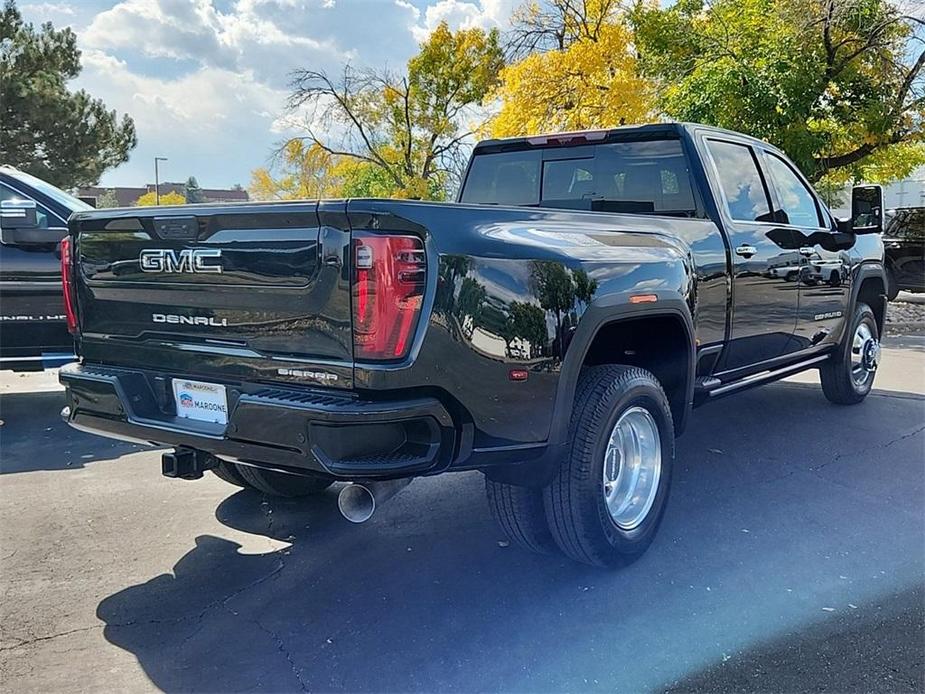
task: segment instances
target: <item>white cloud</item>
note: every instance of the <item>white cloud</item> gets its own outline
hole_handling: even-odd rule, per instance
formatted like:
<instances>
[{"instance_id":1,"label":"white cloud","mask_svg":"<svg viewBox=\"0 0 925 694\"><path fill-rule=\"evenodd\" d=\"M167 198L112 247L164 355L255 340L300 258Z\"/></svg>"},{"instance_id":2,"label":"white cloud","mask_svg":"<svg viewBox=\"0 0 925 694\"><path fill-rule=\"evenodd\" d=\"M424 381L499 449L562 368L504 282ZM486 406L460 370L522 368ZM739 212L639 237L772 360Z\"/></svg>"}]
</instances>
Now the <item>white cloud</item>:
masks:
<instances>
[{"instance_id":1,"label":"white cloud","mask_svg":"<svg viewBox=\"0 0 925 694\"><path fill-rule=\"evenodd\" d=\"M475 1L457 0L441 0L427 7L424 13L423 24L416 25L413 30L416 40L423 41L441 22L446 21L451 29L479 27L488 30L495 28L502 28L508 21L514 8L518 4L518 0L479 0Z\"/></svg>"},{"instance_id":2,"label":"white cloud","mask_svg":"<svg viewBox=\"0 0 925 694\"><path fill-rule=\"evenodd\" d=\"M36 2L21 6L27 21L43 22L53 13L56 25L72 25L83 53L84 70L75 83L111 108L133 117L140 142L129 162L103 176L105 185L141 184L149 180L152 156L168 156L167 175L176 179L195 174L203 185L216 186L247 182L250 170L265 164L275 143L292 129L284 113L290 71L306 67L336 72L347 60L357 66L400 68L441 20L455 28L477 26L487 28L504 25L518 0L432 0L429 4L416 0L346 0L76 0L72 2Z\"/></svg>"},{"instance_id":3,"label":"white cloud","mask_svg":"<svg viewBox=\"0 0 925 694\"><path fill-rule=\"evenodd\" d=\"M20 11L25 14L46 17L45 21L55 17L55 15L71 16L75 15L75 8L64 2L43 2L41 3L30 3L24 4L20 7Z\"/></svg>"}]
</instances>

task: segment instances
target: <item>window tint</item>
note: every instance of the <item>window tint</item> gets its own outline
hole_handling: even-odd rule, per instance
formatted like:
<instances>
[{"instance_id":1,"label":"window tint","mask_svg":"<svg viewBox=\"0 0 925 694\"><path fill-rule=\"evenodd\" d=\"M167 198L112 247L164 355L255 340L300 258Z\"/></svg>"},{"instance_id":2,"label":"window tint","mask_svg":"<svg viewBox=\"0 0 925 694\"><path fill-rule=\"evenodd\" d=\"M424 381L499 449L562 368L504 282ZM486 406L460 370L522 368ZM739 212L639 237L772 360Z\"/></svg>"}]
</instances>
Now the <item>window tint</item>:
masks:
<instances>
[{"instance_id":1,"label":"window tint","mask_svg":"<svg viewBox=\"0 0 925 694\"><path fill-rule=\"evenodd\" d=\"M728 210L733 219L747 221L770 221L770 207L756 162L750 148L743 145L722 141L708 140L708 146L715 164L720 185L725 196Z\"/></svg>"},{"instance_id":2,"label":"window tint","mask_svg":"<svg viewBox=\"0 0 925 694\"><path fill-rule=\"evenodd\" d=\"M541 158L541 150L509 152L479 155L474 158L467 178L461 201L474 203L508 205L536 205L539 201L539 182Z\"/></svg>"},{"instance_id":3,"label":"window tint","mask_svg":"<svg viewBox=\"0 0 925 694\"><path fill-rule=\"evenodd\" d=\"M573 159L571 160L557 160L544 162L543 169L542 200L578 200L591 197L594 191L594 159Z\"/></svg>"},{"instance_id":4,"label":"window tint","mask_svg":"<svg viewBox=\"0 0 925 694\"><path fill-rule=\"evenodd\" d=\"M925 240L925 208L899 208L887 222L884 236L920 242Z\"/></svg>"},{"instance_id":5,"label":"window tint","mask_svg":"<svg viewBox=\"0 0 925 694\"><path fill-rule=\"evenodd\" d=\"M531 205L630 213L670 214L690 216L696 212L690 175L680 140L655 140L607 144L581 148L584 154L593 150L594 156L567 158L568 150L557 150L552 154L539 149L515 152L476 154L461 197L462 202L494 204Z\"/></svg>"},{"instance_id":6,"label":"window tint","mask_svg":"<svg viewBox=\"0 0 925 694\"><path fill-rule=\"evenodd\" d=\"M38 227L45 229L49 228L49 219L52 223L56 227L63 226L57 216L50 213L48 209L42 205L37 203L36 206L36 215ZM32 199L13 190L4 184L0 184L0 201Z\"/></svg>"},{"instance_id":7,"label":"window tint","mask_svg":"<svg viewBox=\"0 0 925 694\"><path fill-rule=\"evenodd\" d=\"M616 211L690 215L694 213L695 208L690 175L679 139L618 143L598 146L596 160L598 178L596 192L605 202L604 208Z\"/></svg>"},{"instance_id":8,"label":"window tint","mask_svg":"<svg viewBox=\"0 0 925 694\"><path fill-rule=\"evenodd\" d=\"M818 211L813 196L787 163L776 155L766 152L766 157L768 172L779 199L781 207L787 215L788 222L794 225L816 227L821 226Z\"/></svg>"}]
</instances>

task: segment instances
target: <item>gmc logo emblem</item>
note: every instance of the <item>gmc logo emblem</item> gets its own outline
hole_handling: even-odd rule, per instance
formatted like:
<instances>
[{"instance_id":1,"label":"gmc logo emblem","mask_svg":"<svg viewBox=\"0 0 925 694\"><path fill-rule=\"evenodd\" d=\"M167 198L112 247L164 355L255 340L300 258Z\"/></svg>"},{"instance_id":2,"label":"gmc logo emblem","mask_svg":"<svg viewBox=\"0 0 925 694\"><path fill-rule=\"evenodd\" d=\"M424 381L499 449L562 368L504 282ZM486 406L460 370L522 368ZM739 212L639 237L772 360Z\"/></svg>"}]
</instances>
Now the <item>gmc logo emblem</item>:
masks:
<instances>
[{"instance_id":1,"label":"gmc logo emblem","mask_svg":"<svg viewBox=\"0 0 925 694\"><path fill-rule=\"evenodd\" d=\"M178 252L166 249L148 249L140 251L139 262L142 271L148 273L206 273L219 274L223 272L222 264L209 261L220 261L222 251L218 249L185 249Z\"/></svg>"}]
</instances>

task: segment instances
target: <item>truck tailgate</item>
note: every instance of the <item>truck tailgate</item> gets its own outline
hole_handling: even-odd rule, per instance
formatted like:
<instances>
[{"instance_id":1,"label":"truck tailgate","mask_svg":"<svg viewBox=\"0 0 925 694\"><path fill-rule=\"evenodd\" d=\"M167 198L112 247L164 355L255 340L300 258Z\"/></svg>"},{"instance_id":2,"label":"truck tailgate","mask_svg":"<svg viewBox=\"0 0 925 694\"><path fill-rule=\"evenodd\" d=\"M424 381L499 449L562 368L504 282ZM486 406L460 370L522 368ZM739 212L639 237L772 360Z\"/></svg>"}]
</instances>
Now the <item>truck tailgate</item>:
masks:
<instances>
[{"instance_id":1,"label":"truck tailgate","mask_svg":"<svg viewBox=\"0 0 925 694\"><path fill-rule=\"evenodd\" d=\"M93 359L94 345L105 345L106 362L151 368L181 364L183 352L196 352L198 374L220 377L255 377L247 371L248 357L264 371L259 377L278 376L285 381L286 369L267 370L268 366L320 363L350 367L353 355L348 267L349 232L319 225L317 202L302 202L262 206L258 214L253 207L194 207L104 211L80 214L70 223L76 239L78 314L84 356ZM327 386L349 386L350 377L320 381ZM120 342L133 348L119 351Z\"/></svg>"}]
</instances>

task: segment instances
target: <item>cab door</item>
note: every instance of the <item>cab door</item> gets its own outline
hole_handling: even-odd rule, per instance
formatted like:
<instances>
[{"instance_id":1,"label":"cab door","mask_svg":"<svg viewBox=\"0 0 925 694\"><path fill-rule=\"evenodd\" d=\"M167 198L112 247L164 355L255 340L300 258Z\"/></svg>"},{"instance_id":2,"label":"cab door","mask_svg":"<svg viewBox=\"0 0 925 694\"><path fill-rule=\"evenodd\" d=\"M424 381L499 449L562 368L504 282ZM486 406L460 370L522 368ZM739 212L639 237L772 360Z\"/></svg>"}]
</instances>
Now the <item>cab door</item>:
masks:
<instances>
[{"instance_id":1,"label":"cab door","mask_svg":"<svg viewBox=\"0 0 925 694\"><path fill-rule=\"evenodd\" d=\"M9 182L0 182L0 202L31 201L35 203L35 226L27 231L19 229L12 217L0 218L0 368L40 369L44 366L55 366L72 358L73 342L67 330L64 312L60 273L60 240L67 232L66 222L59 213L36 201L26 187Z\"/></svg>"},{"instance_id":2,"label":"cab door","mask_svg":"<svg viewBox=\"0 0 925 694\"><path fill-rule=\"evenodd\" d=\"M800 256L795 249L791 229L778 230L774 221L769 193L754 147L749 142L723 138L706 137L703 141L713 167L713 175L709 176L720 208L720 215L730 243L733 278L732 294L733 300L729 341L719 367L720 371L731 371L759 364L780 356L788 349L796 323Z\"/></svg>"},{"instance_id":3,"label":"cab door","mask_svg":"<svg viewBox=\"0 0 925 694\"><path fill-rule=\"evenodd\" d=\"M769 149L763 149L762 155L776 215L795 236L800 259L798 317L791 347L792 351L834 343L840 339L840 330L844 323L850 291L850 260L848 249L835 247L836 234L830 219L812 189L793 164L780 154Z\"/></svg>"}]
</instances>

